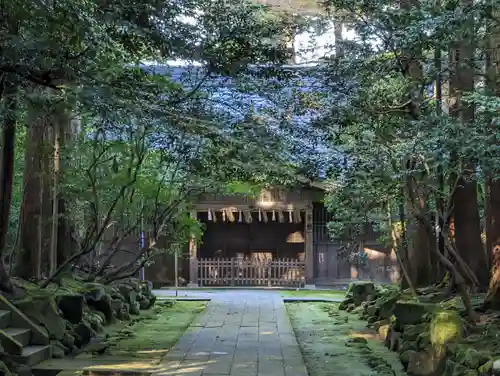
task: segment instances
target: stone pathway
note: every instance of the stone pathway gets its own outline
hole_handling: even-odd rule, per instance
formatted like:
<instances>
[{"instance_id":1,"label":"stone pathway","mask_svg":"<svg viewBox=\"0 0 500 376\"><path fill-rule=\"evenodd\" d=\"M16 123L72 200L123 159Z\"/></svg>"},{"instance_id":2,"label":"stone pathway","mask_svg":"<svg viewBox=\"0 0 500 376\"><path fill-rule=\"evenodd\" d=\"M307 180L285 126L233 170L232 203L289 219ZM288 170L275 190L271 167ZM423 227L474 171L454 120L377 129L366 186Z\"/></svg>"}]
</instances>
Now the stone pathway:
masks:
<instances>
[{"instance_id":1,"label":"stone pathway","mask_svg":"<svg viewBox=\"0 0 500 376\"><path fill-rule=\"evenodd\" d=\"M308 376L299 347L294 334L280 293L262 291L221 291L211 295L206 309L162 360L158 371L151 374L157 376Z\"/></svg>"}]
</instances>

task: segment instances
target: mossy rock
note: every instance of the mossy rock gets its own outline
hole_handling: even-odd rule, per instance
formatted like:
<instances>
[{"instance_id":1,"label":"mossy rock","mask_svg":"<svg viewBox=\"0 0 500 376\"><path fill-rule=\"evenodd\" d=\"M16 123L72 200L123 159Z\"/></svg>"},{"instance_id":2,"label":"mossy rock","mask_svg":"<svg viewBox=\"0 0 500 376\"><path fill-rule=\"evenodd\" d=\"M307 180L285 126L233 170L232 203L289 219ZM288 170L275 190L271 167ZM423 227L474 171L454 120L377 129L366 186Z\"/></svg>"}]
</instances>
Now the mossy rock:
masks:
<instances>
[{"instance_id":1,"label":"mossy rock","mask_svg":"<svg viewBox=\"0 0 500 376\"><path fill-rule=\"evenodd\" d=\"M346 294L346 298L352 298L355 306L359 306L363 302L368 300L376 295L376 290L374 282L360 281L350 282L348 290Z\"/></svg>"},{"instance_id":2,"label":"mossy rock","mask_svg":"<svg viewBox=\"0 0 500 376\"><path fill-rule=\"evenodd\" d=\"M110 286L107 290L108 294L110 295L112 299L119 299L124 300L124 298L120 292L118 287L116 286Z\"/></svg>"},{"instance_id":3,"label":"mossy rock","mask_svg":"<svg viewBox=\"0 0 500 376\"><path fill-rule=\"evenodd\" d=\"M445 292L443 291L434 291L429 293L425 294L419 296L419 300L422 302L427 303L438 303L442 301L447 297Z\"/></svg>"},{"instance_id":4,"label":"mossy rock","mask_svg":"<svg viewBox=\"0 0 500 376\"><path fill-rule=\"evenodd\" d=\"M361 306L357 306L359 307L355 307L351 312L353 314L364 314L364 308Z\"/></svg>"},{"instance_id":5,"label":"mossy rock","mask_svg":"<svg viewBox=\"0 0 500 376\"><path fill-rule=\"evenodd\" d=\"M158 298L154 295L151 295L149 298L149 306L144 309L148 309L152 307L153 307L157 299Z\"/></svg>"},{"instance_id":6,"label":"mossy rock","mask_svg":"<svg viewBox=\"0 0 500 376\"><path fill-rule=\"evenodd\" d=\"M410 359L411 355L417 352L414 350L413 350L410 349L400 353L399 358L405 370L407 369Z\"/></svg>"},{"instance_id":7,"label":"mossy rock","mask_svg":"<svg viewBox=\"0 0 500 376\"><path fill-rule=\"evenodd\" d=\"M394 373L391 366L390 365L387 361L378 356L377 356L371 352L367 352L365 355L366 363L374 372L377 375L393 375Z\"/></svg>"},{"instance_id":8,"label":"mossy rock","mask_svg":"<svg viewBox=\"0 0 500 376\"><path fill-rule=\"evenodd\" d=\"M364 347L368 347L368 343L366 339L362 337L352 337L354 338L350 338L345 341L345 346L350 347L354 347L359 348Z\"/></svg>"},{"instance_id":9,"label":"mossy rock","mask_svg":"<svg viewBox=\"0 0 500 376\"><path fill-rule=\"evenodd\" d=\"M406 341L402 341L402 343L399 349L397 350L400 352L404 352L408 350L411 350L418 351L418 349L416 341L412 341L408 340Z\"/></svg>"},{"instance_id":10,"label":"mossy rock","mask_svg":"<svg viewBox=\"0 0 500 376\"><path fill-rule=\"evenodd\" d=\"M75 326L74 330L76 334L75 342L76 346L81 347L89 343L91 339L92 338L96 335L95 331L91 328L90 324L86 323L87 322L83 322Z\"/></svg>"},{"instance_id":11,"label":"mossy rock","mask_svg":"<svg viewBox=\"0 0 500 376\"><path fill-rule=\"evenodd\" d=\"M427 313L436 309L435 305L428 304L410 301L397 301L394 306L393 314L395 317L395 325L398 330L402 330L405 326L410 325L414 325L422 323L424 321L423 316Z\"/></svg>"},{"instance_id":12,"label":"mossy rock","mask_svg":"<svg viewBox=\"0 0 500 376\"><path fill-rule=\"evenodd\" d=\"M103 313L105 317L107 323L111 323L113 320L113 310L111 304L111 297L107 293L103 286L100 285L88 291L84 296L88 306L94 308L94 309Z\"/></svg>"},{"instance_id":13,"label":"mossy rock","mask_svg":"<svg viewBox=\"0 0 500 376\"><path fill-rule=\"evenodd\" d=\"M496 360L497 361L498 361L498 357L497 359L492 359L487 362L479 367L478 368L478 374L481 376L487 376L493 374L493 366Z\"/></svg>"},{"instance_id":14,"label":"mossy rock","mask_svg":"<svg viewBox=\"0 0 500 376\"><path fill-rule=\"evenodd\" d=\"M53 358L62 358L69 352L66 348L61 342L57 341L51 341L52 355Z\"/></svg>"},{"instance_id":15,"label":"mossy rock","mask_svg":"<svg viewBox=\"0 0 500 376\"><path fill-rule=\"evenodd\" d=\"M365 311L369 316L373 316L377 318L378 320L379 314L379 307L375 305L371 305L367 307Z\"/></svg>"},{"instance_id":16,"label":"mossy rock","mask_svg":"<svg viewBox=\"0 0 500 376\"><path fill-rule=\"evenodd\" d=\"M142 281L138 279L129 279L127 280L123 280L115 282L112 286L128 286L134 291L137 293L141 292L142 288Z\"/></svg>"},{"instance_id":17,"label":"mossy rock","mask_svg":"<svg viewBox=\"0 0 500 376\"><path fill-rule=\"evenodd\" d=\"M454 352L455 354L455 361L460 364L467 367L472 369L476 369L486 363L490 360L489 356L471 347L464 345L457 345Z\"/></svg>"},{"instance_id":18,"label":"mossy rock","mask_svg":"<svg viewBox=\"0 0 500 376\"><path fill-rule=\"evenodd\" d=\"M122 309L117 313L117 318L120 320L125 321L129 321L131 318L129 310L129 306L126 304L124 304Z\"/></svg>"},{"instance_id":19,"label":"mossy rock","mask_svg":"<svg viewBox=\"0 0 500 376\"><path fill-rule=\"evenodd\" d=\"M408 325L403 328L403 333L402 337L404 341L416 341L419 335L424 332L428 331L429 329L428 325L426 323L422 323L420 324L412 325Z\"/></svg>"},{"instance_id":20,"label":"mossy rock","mask_svg":"<svg viewBox=\"0 0 500 376\"><path fill-rule=\"evenodd\" d=\"M98 333L102 332L104 329L104 325L106 322L105 318L103 318L103 314L99 312L95 311L92 311L87 314L86 313L85 322L88 323L93 330Z\"/></svg>"},{"instance_id":21,"label":"mossy rock","mask_svg":"<svg viewBox=\"0 0 500 376\"><path fill-rule=\"evenodd\" d=\"M477 376L478 372L474 369L469 368L464 366L461 364L455 362L450 359L446 359L446 365L443 373L442 376Z\"/></svg>"},{"instance_id":22,"label":"mossy rock","mask_svg":"<svg viewBox=\"0 0 500 376\"><path fill-rule=\"evenodd\" d=\"M124 304L123 300L113 298L111 301L111 307L115 315L118 316L119 312L124 308Z\"/></svg>"},{"instance_id":23,"label":"mossy rock","mask_svg":"<svg viewBox=\"0 0 500 376\"><path fill-rule=\"evenodd\" d=\"M75 325L82 321L85 302L83 295L79 294L65 294L57 297L57 303L58 307L62 312L65 318Z\"/></svg>"},{"instance_id":24,"label":"mossy rock","mask_svg":"<svg viewBox=\"0 0 500 376\"><path fill-rule=\"evenodd\" d=\"M61 341L62 344L68 349L70 353L73 352L76 347L75 342L75 337L71 334L68 332L66 332L64 337Z\"/></svg>"},{"instance_id":25,"label":"mossy rock","mask_svg":"<svg viewBox=\"0 0 500 376\"><path fill-rule=\"evenodd\" d=\"M129 310L130 314L135 315L139 315L140 313L140 303L136 301L132 303L130 303Z\"/></svg>"},{"instance_id":26,"label":"mossy rock","mask_svg":"<svg viewBox=\"0 0 500 376\"><path fill-rule=\"evenodd\" d=\"M151 281L141 281L140 285L141 289L141 292L147 297L152 296L153 285Z\"/></svg>"},{"instance_id":27,"label":"mossy rock","mask_svg":"<svg viewBox=\"0 0 500 376\"><path fill-rule=\"evenodd\" d=\"M151 301L151 299L145 296L141 296L141 298L142 299L138 300L140 307L141 310L144 310L148 309L152 306Z\"/></svg>"},{"instance_id":28,"label":"mossy rock","mask_svg":"<svg viewBox=\"0 0 500 376\"><path fill-rule=\"evenodd\" d=\"M445 363L444 352L440 353L436 353L432 351L421 351L419 352L411 352L409 355L409 359L407 369L408 375L421 376L435 376L440 375L444 371Z\"/></svg>"},{"instance_id":29,"label":"mossy rock","mask_svg":"<svg viewBox=\"0 0 500 376\"><path fill-rule=\"evenodd\" d=\"M134 304L135 303L137 298L137 294L138 294L134 287L129 284L121 284L117 286L122 296L124 297L126 302L130 304Z\"/></svg>"},{"instance_id":30,"label":"mossy rock","mask_svg":"<svg viewBox=\"0 0 500 376\"><path fill-rule=\"evenodd\" d=\"M354 303L354 299L351 297L346 297L339 305L339 310L347 310L347 308L350 304Z\"/></svg>"},{"instance_id":31,"label":"mossy rock","mask_svg":"<svg viewBox=\"0 0 500 376\"><path fill-rule=\"evenodd\" d=\"M460 316L455 310L441 310L435 312L430 325L430 339L432 347L437 351L441 351L448 345L462 339L463 335L463 324Z\"/></svg>"},{"instance_id":32,"label":"mossy rock","mask_svg":"<svg viewBox=\"0 0 500 376\"><path fill-rule=\"evenodd\" d=\"M385 343L386 347L390 349L392 351L396 351L400 348L401 342L401 333L395 330L394 326L392 325L391 325L385 339Z\"/></svg>"},{"instance_id":33,"label":"mossy rock","mask_svg":"<svg viewBox=\"0 0 500 376\"><path fill-rule=\"evenodd\" d=\"M430 333L427 331L419 334L416 341L418 350L422 350L428 347L431 343L430 337Z\"/></svg>"},{"instance_id":34,"label":"mossy rock","mask_svg":"<svg viewBox=\"0 0 500 376\"><path fill-rule=\"evenodd\" d=\"M46 329L51 339L60 340L63 338L66 330L66 324L64 319L59 315L57 306L54 299L45 297L43 298L32 298L19 301L15 303L16 307L33 321Z\"/></svg>"},{"instance_id":35,"label":"mossy rock","mask_svg":"<svg viewBox=\"0 0 500 376\"><path fill-rule=\"evenodd\" d=\"M133 287L136 292L140 292L142 289L142 287L143 281L139 279L135 278L132 278L127 281L128 285L129 284Z\"/></svg>"},{"instance_id":36,"label":"mossy rock","mask_svg":"<svg viewBox=\"0 0 500 376\"><path fill-rule=\"evenodd\" d=\"M93 308L91 308L87 313L86 311L85 318L93 317L91 318L94 319L98 321L103 325L105 325L107 320L106 315L102 312Z\"/></svg>"},{"instance_id":37,"label":"mossy rock","mask_svg":"<svg viewBox=\"0 0 500 376\"><path fill-rule=\"evenodd\" d=\"M389 298L382 297L376 300L379 303L375 303L379 306L379 317L382 319L389 319L393 314L394 308L396 303L399 298L399 294L396 295Z\"/></svg>"},{"instance_id":38,"label":"mossy rock","mask_svg":"<svg viewBox=\"0 0 500 376\"><path fill-rule=\"evenodd\" d=\"M105 286L99 283L89 282L91 283L85 283L81 288L81 292L84 293L94 293L98 290L100 293L105 294L106 292Z\"/></svg>"}]
</instances>

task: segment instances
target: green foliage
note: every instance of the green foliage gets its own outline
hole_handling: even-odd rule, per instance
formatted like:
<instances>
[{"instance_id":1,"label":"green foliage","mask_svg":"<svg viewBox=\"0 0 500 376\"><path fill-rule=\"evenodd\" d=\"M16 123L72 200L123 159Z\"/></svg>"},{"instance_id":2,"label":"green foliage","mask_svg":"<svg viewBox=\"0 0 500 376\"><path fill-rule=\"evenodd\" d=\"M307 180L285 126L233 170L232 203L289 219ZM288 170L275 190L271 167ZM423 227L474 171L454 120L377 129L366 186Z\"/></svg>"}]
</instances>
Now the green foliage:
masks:
<instances>
[{"instance_id":1,"label":"green foliage","mask_svg":"<svg viewBox=\"0 0 500 376\"><path fill-rule=\"evenodd\" d=\"M457 99L462 109L475 104L477 117L473 120L463 120L461 116L443 111L449 104L446 98L435 98L436 82L446 86L450 76L464 67L447 64L447 54L455 44L470 37L469 21L474 19L477 25L491 26L491 20L482 4L477 4L470 8L463 8L458 3L445 2L440 10L436 8L436 3L423 1L403 3L399 6L389 1L358 2L349 0L331 0L326 3L334 14L358 34L353 40L341 42L345 56L330 59L321 70L326 83L341 82L333 88L338 99L323 106L315 127L329 142L330 150L342 156L343 164L329 173L329 190L326 203L336 219L330 225L332 236L349 241L355 241L365 236L368 222L387 239L391 239L389 221L398 222L402 204L407 215L420 211L428 216L438 210L440 217L447 217L453 194L459 183L456 176L462 176L466 180L481 180L484 171L498 171L499 162L497 148L498 98L479 89L472 93L464 93ZM489 53L487 37L477 30L478 50ZM473 74L481 74L481 61L477 61L477 66L471 66ZM443 207L437 208L435 202L443 201ZM471 170L467 167L471 163L479 168ZM434 59L436 51L440 54L439 62Z\"/></svg>"},{"instance_id":2,"label":"green foliage","mask_svg":"<svg viewBox=\"0 0 500 376\"><path fill-rule=\"evenodd\" d=\"M64 0L48 5L27 0L3 5L0 50L0 98L4 101L12 96L16 98L16 114L19 125L25 117L28 128L38 119L43 119L50 128L62 114L72 117L72 125L64 124L58 194L66 203L68 219L78 241L78 249L71 250L71 254L100 254L101 265L110 262L108 257L121 249L123 240L141 232L145 234L145 246L136 245L139 257L131 263L131 268L148 262L157 252L180 251L192 236L201 238L201 227L188 215L199 195L207 192L254 193L265 184L274 183L285 184L293 180L294 165L289 163L283 150L286 146L268 125L248 110L240 118L228 113L229 103L218 106L210 105L211 91L225 84L221 74L233 79L240 78L239 84L247 87L246 92L259 92L258 85L252 85L251 65L265 62L273 66L289 59L285 39L294 25L293 17L249 1L190 0L180 2L148 0L102 1L87 0L78 2ZM34 173L23 167L25 131L18 136L14 197L8 244L13 245L23 195L22 176ZM157 73L142 63L154 62L165 68L167 61L182 59L200 64L194 82L187 82L171 76L168 71ZM41 160L54 152L52 140L30 135L30 145L45 145L34 157ZM50 202L41 202L35 188L26 199L49 208ZM53 181L52 164L44 178L45 189L55 189L46 181ZM13 87L14 95L4 90L7 83ZM20 236L35 236L27 231ZM215 84L207 85L215 77Z\"/></svg>"},{"instance_id":3,"label":"green foliage","mask_svg":"<svg viewBox=\"0 0 500 376\"><path fill-rule=\"evenodd\" d=\"M180 301L173 304L168 304L165 302L158 304L143 316L128 326L115 333L111 333L109 340L111 355L135 359L136 362L140 362L140 359L149 360L153 359L158 360L167 353L182 335L196 317L205 308L206 302L198 302ZM162 336L157 336L160 331Z\"/></svg>"}]
</instances>

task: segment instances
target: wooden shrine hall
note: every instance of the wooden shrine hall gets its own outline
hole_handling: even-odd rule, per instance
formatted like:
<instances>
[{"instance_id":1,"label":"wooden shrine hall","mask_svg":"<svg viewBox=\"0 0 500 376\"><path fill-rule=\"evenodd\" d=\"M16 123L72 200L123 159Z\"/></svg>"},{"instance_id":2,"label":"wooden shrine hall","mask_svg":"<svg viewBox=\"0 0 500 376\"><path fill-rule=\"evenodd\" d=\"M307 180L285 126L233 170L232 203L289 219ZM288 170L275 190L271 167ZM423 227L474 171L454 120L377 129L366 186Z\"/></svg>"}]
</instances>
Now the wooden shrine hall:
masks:
<instances>
[{"instance_id":1,"label":"wooden shrine hall","mask_svg":"<svg viewBox=\"0 0 500 376\"><path fill-rule=\"evenodd\" d=\"M361 253L366 254L368 262L363 264L342 254L343 245L329 236L327 225L333 218L323 205L324 191L321 187L311 185L287 191L276 189L263 190L256 198L246 195L208 195L201 197L191 215L204 224L205 230L200 242L192 241L178 260L178 276L190 286L280 286L297 287L307 285L333 285L359 279L387 282L396 280L400 277L394 254L376 243L374 234L359 243ZM162 254L145 270L145 276L158 286L171 285L175 282L174 254Z\"/></svg>"},{"instance_id":2,"label":"wooden shrine hall","mask_svg":"<svg viewBox=\"0 0 500 376\"><path fill-rule=\"evenodd\" d=\"M204 224L206 229L201 244L190 243L190 266L189 280L191 286L220 285L235 285L297 286L305 284L313 275L312 203L316 192L312 191L286 192L275 189L262 191L258 197L238 196L206 196L199 201L193 215Z\"/></svg>"}]
</instances>

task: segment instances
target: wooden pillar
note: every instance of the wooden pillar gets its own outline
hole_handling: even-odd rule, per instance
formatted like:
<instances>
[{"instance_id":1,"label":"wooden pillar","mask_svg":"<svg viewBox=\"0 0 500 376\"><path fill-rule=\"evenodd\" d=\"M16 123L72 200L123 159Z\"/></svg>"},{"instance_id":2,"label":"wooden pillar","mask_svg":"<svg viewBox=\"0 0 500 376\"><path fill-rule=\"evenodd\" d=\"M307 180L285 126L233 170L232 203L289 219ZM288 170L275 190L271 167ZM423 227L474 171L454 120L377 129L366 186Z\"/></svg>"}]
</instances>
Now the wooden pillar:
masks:
<instances>
[{"instance_id":1,"label":"wooden pillar","mask_svg":"<svg viewBox=\"0 0 500 376\"><path fill-rule=\"evenodd\" d=\"M309 204L305 212L304 230L305 244L305 273L306 285L314 285L314 261L313 238L313 213L312 204Z\"/></svg>"},{"instance_id":2,"label":"wooden pillar","mask_svg":"<svg viewBox=\"0 0 500 376\"><path fill-rule=\"evenodd\" d=\"M189 272L189 283L188 287L198 287L198 268L197 251L197 247L196 240L193 236L189 242L189 261L190 265ZM191 212L191 216L193 219L197 219L197 211L195 210Z\"/></svg>"}]
</instances>

